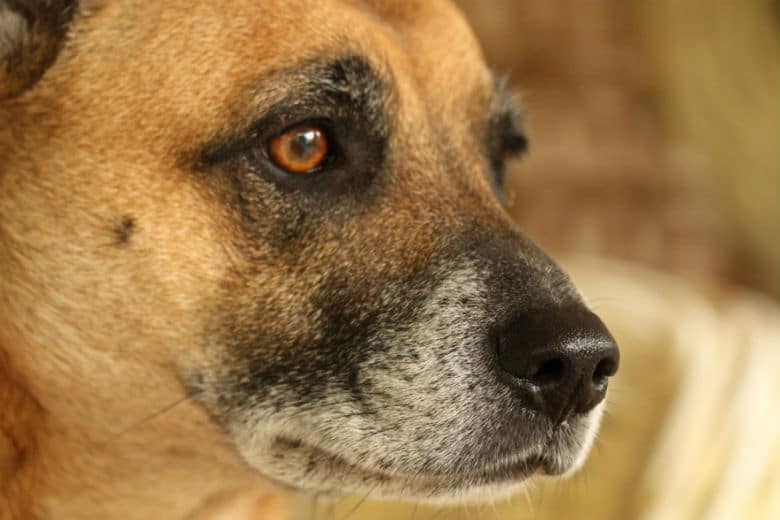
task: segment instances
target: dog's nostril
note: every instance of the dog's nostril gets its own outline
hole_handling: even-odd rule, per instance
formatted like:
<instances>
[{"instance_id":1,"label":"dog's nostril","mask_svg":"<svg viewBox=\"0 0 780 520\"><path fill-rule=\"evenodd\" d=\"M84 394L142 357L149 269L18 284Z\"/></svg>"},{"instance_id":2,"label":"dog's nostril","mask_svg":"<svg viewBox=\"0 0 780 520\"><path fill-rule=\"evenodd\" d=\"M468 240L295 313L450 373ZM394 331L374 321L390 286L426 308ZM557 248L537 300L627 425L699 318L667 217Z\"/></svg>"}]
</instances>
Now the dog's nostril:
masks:
<instances>
[{"instance_id":1,"label":"dog's nostril","mask_svg":"<svg viewBox=\"0 0 780 520\"><path fill-rule=\"evenodd\" d=\"M605 358L598 363L593 373L592 380L594 383L599 384L604 383L607 379L615 374L617 370L617 363L612 358Z\"/></svg>"},{"instance_id":2,"label":"dog's nostril","mask_svg":"<svg viewBox=\"0 0 780 520\"><path fill-rule=\"evenodd\" d=\"M564 360L559 358L555 358L543 362L534 374L533 373L532 380L539 385L545 385L558 382L565 377L567 368Z\"/></svg>"}]
</instances>

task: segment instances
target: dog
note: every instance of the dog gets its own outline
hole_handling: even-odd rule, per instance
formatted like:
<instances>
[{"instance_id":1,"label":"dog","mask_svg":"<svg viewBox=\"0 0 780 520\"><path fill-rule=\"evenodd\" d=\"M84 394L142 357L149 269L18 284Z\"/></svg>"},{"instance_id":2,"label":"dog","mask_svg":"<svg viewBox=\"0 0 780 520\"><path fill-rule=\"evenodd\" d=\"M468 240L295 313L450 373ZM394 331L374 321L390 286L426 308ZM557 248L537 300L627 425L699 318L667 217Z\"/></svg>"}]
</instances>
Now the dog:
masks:
<instances>
[{"instance_id":1,"label":"dog","mask_svg":"<svg viewBox=\"0 0 780 520\"><path fill-rule=\"evenodd\" d=\"M620 364L616 342L565 273L518 229L503 209L505 162L524 151L527 141L513 96L484 63L478 44L460 13L444 0L261 1L3 0L0 8L0 518L206 518L246 502L262 519L279 517L278 498L288 491L325 495L357 493L375 497L442 502L512 494L532 475L569 475L583 463L597 431L608 382Z\"/></svg>"}]
</instances>

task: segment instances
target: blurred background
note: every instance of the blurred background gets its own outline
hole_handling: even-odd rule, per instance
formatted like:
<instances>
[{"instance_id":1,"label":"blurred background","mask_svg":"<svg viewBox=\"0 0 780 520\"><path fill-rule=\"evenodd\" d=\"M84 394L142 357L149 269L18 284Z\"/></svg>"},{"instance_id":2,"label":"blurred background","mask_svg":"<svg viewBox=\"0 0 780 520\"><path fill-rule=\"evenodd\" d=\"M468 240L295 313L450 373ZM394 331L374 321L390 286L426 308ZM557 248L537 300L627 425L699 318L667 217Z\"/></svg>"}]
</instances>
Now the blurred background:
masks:
<instances>
[{"instance_id":1,"label":"blurred background","mask_svg":"<svg viewBox=\"0 0 780 520\"><path fill-rule=\"evenodd\" d=\"M437 509L403 504L370 503L357 496L335 503L312 501L299 505L299 518L409 519L780 519L780 130L780 1L774 0L458 0L484 47L487 60L516 87L526 114L532 152L510 174L509 209L520 225L566 267L621 343L622 367L610 390L608 411L600 438L584 470L572 480L533 482L524 494L502 503Z\"/></svg>"}]
</instances>

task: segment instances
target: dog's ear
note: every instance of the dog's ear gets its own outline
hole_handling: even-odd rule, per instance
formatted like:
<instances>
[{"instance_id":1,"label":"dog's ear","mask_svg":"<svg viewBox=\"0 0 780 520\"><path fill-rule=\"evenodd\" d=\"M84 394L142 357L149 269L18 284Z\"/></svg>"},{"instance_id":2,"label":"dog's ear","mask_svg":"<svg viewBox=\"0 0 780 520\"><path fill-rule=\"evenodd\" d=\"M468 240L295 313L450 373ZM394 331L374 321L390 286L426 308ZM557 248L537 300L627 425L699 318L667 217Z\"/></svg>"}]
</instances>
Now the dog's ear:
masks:
<instances>
[{"instance_id":1,"label":"dog's ear","mask_svg":"<svg viewBox=\"0 0 780 520\"><path fill-rule=\"evenodd\" d=\"M22 92L34 84L54 61L65 37L69 23L75 10L76 0L0 0L0 99L12 97Z\"/></svg>"}]
</instances>

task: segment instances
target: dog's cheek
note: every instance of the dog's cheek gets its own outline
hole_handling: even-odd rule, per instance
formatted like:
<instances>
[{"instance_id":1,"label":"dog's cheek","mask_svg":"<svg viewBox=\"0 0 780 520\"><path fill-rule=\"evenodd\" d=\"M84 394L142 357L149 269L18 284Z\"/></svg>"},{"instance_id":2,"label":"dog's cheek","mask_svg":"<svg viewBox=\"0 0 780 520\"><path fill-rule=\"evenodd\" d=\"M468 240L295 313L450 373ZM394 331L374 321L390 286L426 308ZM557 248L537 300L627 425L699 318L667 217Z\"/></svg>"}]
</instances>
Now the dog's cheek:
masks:
<instances>
[{"instance_id":1,"label":"dog's cheek","mask_svg":"<svg viewBox=\"0 0 780 520\"><path fill-rule=\"evenodd\" d=\"M244 295L235 295L215 315L213 330L223 348L222 356L231 376L224 379L233 381L225 391L231 398L233 408L268 407L275 413L299 405L305 406L342 392L359 402L364 388L358 386L357 374L361 364L371 350L369 344L370 331L385 310L377 307L378 298L370 286L360 282L357 275L330 273L316 276L313 280L279 273L276 277L267 272L250 279Z\"/></svg>"},{"instance_id":2,"label":"dog's cheek","mask_svg":"<svg viewBox=\"0 0 780 520\"><path fill-rule=\"evenodd\" d=\"M251 268L229 273L223 282L226 289L214 304L204 338L203 350L209 352L208 359L186 371L185 378L191 391L234 436L239 443L257 444L280 423L294 427L293 439L309 434L338 438L349 423L349 413L367 419L372 415L371 397L386 392L380 386L362 377L367 360L374 354L378 367L393 371L390 360L380 354L390 346L371 340L381 323L392 329L410 323L429 284L424 273L386 275L363 265L357 252L347 242L313 248L312 256L321 260L319 264L295 266L285 262L280 265L253 255ZM243 446L253 453L255 446ZM325 261L327 268L317 267Z\"/></svg>"}]
</instances>

